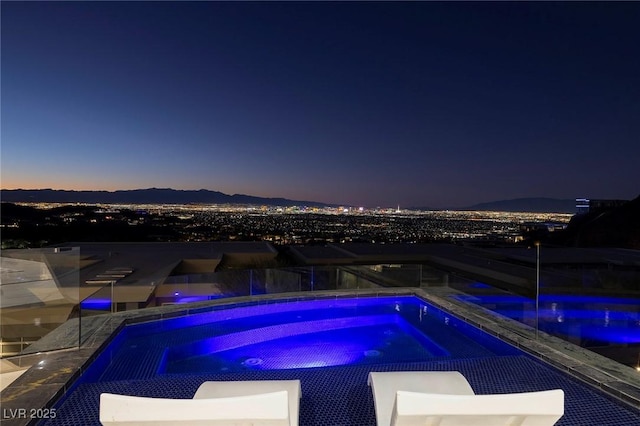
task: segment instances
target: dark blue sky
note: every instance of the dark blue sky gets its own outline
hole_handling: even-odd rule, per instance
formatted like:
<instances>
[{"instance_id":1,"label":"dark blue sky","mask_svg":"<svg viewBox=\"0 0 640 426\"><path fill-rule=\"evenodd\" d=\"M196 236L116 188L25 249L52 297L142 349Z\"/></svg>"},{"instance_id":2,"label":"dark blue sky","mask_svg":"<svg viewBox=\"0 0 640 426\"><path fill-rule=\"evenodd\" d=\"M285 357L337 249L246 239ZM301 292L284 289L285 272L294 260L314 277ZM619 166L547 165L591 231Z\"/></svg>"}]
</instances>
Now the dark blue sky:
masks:
<instances>
[{"instance_id":1,"label":"dark blue sky","mask_svg":"<svg viewBox=\"0 0 640 426\"><path fill-rule=\"evenodd\" d=\"M2 173L2 188L123 189L158 187L197 189L368 206L406 206L459 207L492 200L540 196L560 198L635 198L640 189L640 3L555 3L309 2L305 3L187 2L2 2Z\"/></svg>"}]
</instances>

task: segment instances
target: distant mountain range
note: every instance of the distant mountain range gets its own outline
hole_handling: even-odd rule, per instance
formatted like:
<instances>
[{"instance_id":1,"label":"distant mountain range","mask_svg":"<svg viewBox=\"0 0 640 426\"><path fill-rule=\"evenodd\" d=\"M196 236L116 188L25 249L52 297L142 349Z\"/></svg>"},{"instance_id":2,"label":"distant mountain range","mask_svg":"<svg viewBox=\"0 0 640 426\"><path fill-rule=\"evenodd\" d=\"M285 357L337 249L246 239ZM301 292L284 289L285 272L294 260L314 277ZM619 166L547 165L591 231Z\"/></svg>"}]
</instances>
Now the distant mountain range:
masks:
<instances>
[{"instance_id":1,"label":"distant mountain range","mask_svg":"<svg viewBox=\"0 0 640 426\"><path fill-rule=\"evenodd\" d=\"M597 209L592 212L573 216L565 232L549 234L550 242L554 244L583 247L614 247L640 250L640 196L622 205L604 209Z\"/></svg>"},{"instance_id":2,"label":"distant mountain range","mask_svg":"<svg viewBox=\"0 0 640 426\"><path fill-rule=\"evenodd\" d=\"M543 212L566 213L576 213L576 204L575 199L532 198L519 198L521 199L504 200L478 204L461 210L505 211L508 212Z\"/></svg>"},{"instance_id":3,"label":"distant mountain range","mask_svg":"<svg viewBox=\"0 0 640 426\"><path fill-rule=\"evenodd\" d=\"M229 195L221 192L208 190L178 190L163 188L151 188L147 189L108 191L80 191L47 189L29 190L20 189L12 190L0 190L0 199L4 202L82 203L93 204L243 204L285 206L303 206L320 207L325 206L334 207L338 205L311 201L292 200L284 198L268 198L239 194ZM464 208L459 208L454 210L473 210L519 212L544 212L575 213L575 199L529 198L520 198L479 204Z\"/></svg>"},{"instance_id":4,"label":"distant mountain range","mask_svg":"<svg viewBox=\"0 0 640 426\"><path fill-rule=\"evenodd\" d=\"M285 206L331 206L327 204L310 201L291 200L283 198L266 198L240 194L229 195L221 192L208 190L180 190L161 188L108 191L80 191L47 189L29 190L18 189L14 190L0 190L0 199L4 202L82 203L93 204L222 204L243 204Z\"/></svg>"}]
</instances>

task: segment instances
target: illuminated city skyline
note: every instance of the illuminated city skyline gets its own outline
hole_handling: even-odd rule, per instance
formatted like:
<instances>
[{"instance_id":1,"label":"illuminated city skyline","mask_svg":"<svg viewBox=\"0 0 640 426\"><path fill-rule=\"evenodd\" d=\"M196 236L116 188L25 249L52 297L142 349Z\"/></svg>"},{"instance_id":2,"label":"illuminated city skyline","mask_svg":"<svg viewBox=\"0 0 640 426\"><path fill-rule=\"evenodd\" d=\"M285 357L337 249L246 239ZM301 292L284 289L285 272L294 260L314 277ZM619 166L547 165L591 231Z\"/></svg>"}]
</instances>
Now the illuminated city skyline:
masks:
<instances>
[{"instance_id":1,"label":"illuminated city skyline","mask_svg":"<svg viewBox=\"0 0 640 426\"><path fill-rule=\"evenodd\" d=\"M298 3L206 2L2 2L2 189L120 190L145 188L206 189L227 193L360 206L405 206L460 207L484 202L525 197L631 199L638 196L640 145L636 139L640 131L640 47L637 42L640 23L640 3L596 3L320 2Z\"/></svg>"}]
</instances>

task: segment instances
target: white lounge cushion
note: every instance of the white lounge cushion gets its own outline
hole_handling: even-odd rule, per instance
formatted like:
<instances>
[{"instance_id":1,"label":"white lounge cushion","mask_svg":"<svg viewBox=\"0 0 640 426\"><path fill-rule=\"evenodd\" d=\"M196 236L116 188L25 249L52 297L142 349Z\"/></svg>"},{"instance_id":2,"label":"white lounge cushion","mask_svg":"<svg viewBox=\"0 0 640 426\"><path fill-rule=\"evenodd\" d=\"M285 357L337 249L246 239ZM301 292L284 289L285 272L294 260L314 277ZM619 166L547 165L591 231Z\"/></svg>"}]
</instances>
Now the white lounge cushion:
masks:
<instances>
[{"instance_id":1,"label":"white lounge cushion","mask_svg":"<svg viewBox=\"0 0 640 426\"><path fill-rule=\"evenodd\" d=\"M474 391L464 376L456 371L435 372L429 371L402 371L400 372L373 372L369 374L368 382L373 391L376 416L378 426L390 426L397 390L464 395L473 395Z\"/></svg>"},{"instance_id":2,"label":"white lounge cushion","mask_svg":"<svg viewBox=\"0 0 640 426\"><path fill-rule=\"evenodd\" d=\"M564 392L560 390L511 394L475 395L468 381L458 372L371 372L368 378L373 391L377 423L378 426L426 426L430 425L447 426L481 426L485 425L534 426L553 425L564 413Z\"/></svg>"},{"instance_id":3,"label":"white lounge cushion","mask_svg":"<svg viewBox=\"0 0 640 426\"><path fill-rule=\"evenodd\" d=\"M290 426L298 426L299 420L299 409L301 394L301 385L300 380L258 380L254 381L208 381L203 383L197 390L193 398L195 399L210 398L216 398L230 396L250 395L284 390L288 392L288 399Z\"/></svg>"},{"instance_id":4,"label":"white lounge cushion","mask_svg":"<svg viewBox=\"0 0 640 426\"><path fill-rule=\"evenodd\" d=\"M458 395L432 394L412 392L398 391L391 420L391 426L425 426L429 425L448 426L552 426L564 415L564 392L558 389L548 391L506 394L480 395Z\"/></svg>"},{"instance_id":5,"label":"white lounge cushion","mask_svg":"<svg viewBox=\"0 0 640 426\"><path fill-rule=\"evenodd\" d=\"M287 381L206 382L200 387L192 399L147 398L103 393L100 397L100 422L104 425L125 425L129 426L158 424L165 425L192 425L293 426L299 425L297 415L299 411L300 385L299 380ZM296 405L292 411L289 405L289 400L296 400ZM296 418L290 418L291 412L296 412Z\"/></svg>"}]
</instances>

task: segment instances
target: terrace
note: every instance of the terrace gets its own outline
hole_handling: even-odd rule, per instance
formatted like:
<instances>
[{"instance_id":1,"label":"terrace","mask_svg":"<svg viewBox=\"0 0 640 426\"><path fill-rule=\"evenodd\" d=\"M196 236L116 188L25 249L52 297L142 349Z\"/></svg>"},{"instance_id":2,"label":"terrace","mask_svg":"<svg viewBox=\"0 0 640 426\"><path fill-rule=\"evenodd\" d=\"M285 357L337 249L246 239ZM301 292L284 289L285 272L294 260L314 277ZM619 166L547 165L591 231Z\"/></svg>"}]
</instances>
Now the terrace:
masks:
<instances>
[{"instance_id":1,"label":"terrace","mask_svg":"<svg viewBox=\"0 0 640 426\"><path fill-rule=\"evenodd\" d=\"M567 391L568 411L559 424L570 425L597 424L628 424L629 416L640 416L640 374L631 368L538 330L531 326L493 313L481 306L467 301L462 297L463 281L449 278L448 285L424 285L412 279L410 271L415 272L415 267L406 268L403 275L398 269L384 275L376 266L335 268L330 273L340 285L331 290L321 289L320 273L315 277L313 293L298 279L294 285L285 285L282 277L295 275L290 269L278 278L271 278L278 291L270 294L250 294L234 297L82 317L80 327L77 321L68 321L31 346L19 357L9 358L18 366L33 366L2 392L3 422L9 425L35 424L49 413L56 413L57 419L48 419L50 424L77 424L79 416L97 416L95 403L85 403L103 391L186 398L191 397L202 380L221 379L217 374L193 374L186 376L174 376L170 382L157 379L133 381L124 386L122 382L98 382L83 386L82 394L88 396L84 403L75 394L77 380L90 373L90 369L117 333L127 324L195 315L212 308L256 303L267 305L282 301L399 295L414 295L459 319L523 350L528 356L479 359L438 360L370 366L353 365L261 372L249 371L224 374L224 380L283 378L302 379L301 424L369 425L374 423L372 398L366 384L366 376L369 371L414 370L457 370L466 375L477 393L510 392L514 376L521 387L563 388ZM38 419L20 418L21 409L40 409ZM380 283L387 285L397 279L407 283L407 287L383 288ZM261 274L253 273L254 284L260 281ZM423 272L422 279L433 280L433 276ZM380 275L377 283L372 280L376 273ZM64 399L66 405L58 405Z\"/></svg>"}]
</instances>

